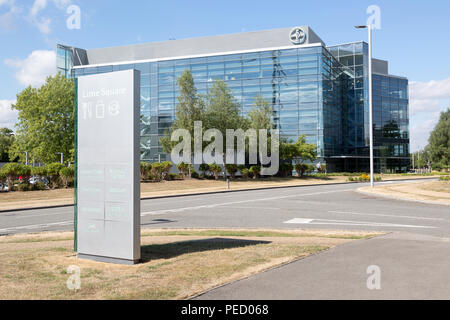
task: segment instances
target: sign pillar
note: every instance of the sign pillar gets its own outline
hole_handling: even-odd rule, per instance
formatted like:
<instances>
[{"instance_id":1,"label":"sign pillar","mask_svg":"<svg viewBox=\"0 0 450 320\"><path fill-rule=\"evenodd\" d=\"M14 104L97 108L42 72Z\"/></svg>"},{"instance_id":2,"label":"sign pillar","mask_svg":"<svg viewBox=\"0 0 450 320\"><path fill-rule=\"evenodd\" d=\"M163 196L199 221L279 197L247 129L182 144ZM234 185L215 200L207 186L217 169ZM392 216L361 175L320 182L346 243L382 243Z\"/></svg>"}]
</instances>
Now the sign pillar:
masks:
<instances>
[{"instance_id":1,"label":"sign pillar","mask_svg":"<svg viewBox=\"0 0 450 320\"><path fill-rule=\"evenodd\" d=\"M135 69L101 74L78 77L77 144L77 243L78 257L113 263L134 264L140 260L140 178L139 174L140 160L139 127L140 105L140 72Z\"/></svg>"}]
</instances>

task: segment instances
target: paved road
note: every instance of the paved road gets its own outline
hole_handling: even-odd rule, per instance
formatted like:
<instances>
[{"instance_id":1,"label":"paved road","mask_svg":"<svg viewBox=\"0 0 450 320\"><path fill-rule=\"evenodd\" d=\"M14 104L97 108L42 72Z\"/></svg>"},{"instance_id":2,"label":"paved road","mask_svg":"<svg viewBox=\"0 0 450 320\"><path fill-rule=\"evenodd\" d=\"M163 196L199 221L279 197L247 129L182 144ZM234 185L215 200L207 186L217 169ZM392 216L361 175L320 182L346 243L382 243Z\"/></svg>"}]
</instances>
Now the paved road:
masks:
<instances>
[{"instance_id":1,"label":"paved road","mask_svg":"<svg viewBox=\"0 0 450 320\"><path fill-rule=\"evenodd\" d=\"M177 197L173 198L145 200L141 202L142 228L180 228L191 227L214 228L294 228L374 230L391 232L385 236L367 240L355 241L298 261L216 289L201 295L198 299L379 299L407 299L450 298L450 211L448 206L394 200L365 195L354 191L362 184L343 184L339 185L314 186ZM72 230L73 207L0 213L0 234L6 234L55 230ZM367 269L371 265L377 265L381 271L381 290L369 290L366 285Z\"/></svg>"},{"instance_id":2,"label":"paved road","mask_svg":"<svg viewBox=\"0 0 450 320\"><path fill-rule=\"evenodd\" d=\"M145 200L141 200L141 222L143 228L183 228L187 227L220 228L318 228L366 230L403 231L444 237L450 234L450 218L448 214L449 208L445 206L393 200L360 194L354 191L362 184L341 184L337 185L314 186L225 193ZM73 229L73 207L54 208L17 211L0 213L0 235L8 234Z\"/></svg>"}]
</instances>

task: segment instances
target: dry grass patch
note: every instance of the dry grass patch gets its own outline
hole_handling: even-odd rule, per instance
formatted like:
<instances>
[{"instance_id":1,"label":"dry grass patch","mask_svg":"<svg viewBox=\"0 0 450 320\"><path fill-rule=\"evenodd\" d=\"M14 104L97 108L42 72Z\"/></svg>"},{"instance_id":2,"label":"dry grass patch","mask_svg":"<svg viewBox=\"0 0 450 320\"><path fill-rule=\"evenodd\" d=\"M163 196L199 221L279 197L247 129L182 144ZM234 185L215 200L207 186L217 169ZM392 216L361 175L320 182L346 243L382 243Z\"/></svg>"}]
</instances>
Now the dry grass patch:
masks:
<instances>
[{"instance_id":1,"label":"dry grass patch","mask_svg":"<svg viewBox=\"0 0 450 320\"><path fill-rule=\"evenodd\" d=\"M0 299L183 299L207 290L211 288L326 249L356 239L374 236L378 233L333 231L225 230L147 230L142 231L142 263L134 266L125 266L78 259L72 250L72 232L45 233L33 235L17 235L0 237ZM81 289L76 291L67 290L66 282L69 276L66 270L69 265L79 266L81 270Z\"/></svg>"},{"instance_id":2,"label":"dry grass patch","mask_svg":"<svg viewBox=\"0 0 450 320\"><path fill-rule=\"evenodd\" d=\"M411 183L396 184L377 186L373 188L367 187L360 188L358 190L363 192L381 195L387 197L406 200L423 201L439 204L450 205L450 181L433 181L429 182Z\"/></svg>"}]
</instances>

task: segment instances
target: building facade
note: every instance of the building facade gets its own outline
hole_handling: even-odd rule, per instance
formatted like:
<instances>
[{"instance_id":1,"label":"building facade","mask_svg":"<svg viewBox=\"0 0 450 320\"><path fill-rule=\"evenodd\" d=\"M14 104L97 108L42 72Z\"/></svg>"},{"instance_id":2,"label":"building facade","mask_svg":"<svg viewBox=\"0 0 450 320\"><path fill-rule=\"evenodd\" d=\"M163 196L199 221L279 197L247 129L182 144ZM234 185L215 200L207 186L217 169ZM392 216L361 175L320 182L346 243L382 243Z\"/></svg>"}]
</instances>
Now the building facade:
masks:
<instances>
[{"instance_id":1,"label":"building facade","mask_svg":"<svg viewBox=\"0 0 450 320\"><path fill-rule=\"evenodd\" d=\"M177 79L186 69L191 71L198 93L206 94L215 80L223 80L231 90L243 113L250 111L259 94L273 106L273 122L283 138L295 141L299 135L305 135L307 142L317 145L318 161L327 164L328 171L369 171L368 64L368 48L364 41L328 47L308 26L190 39L177 40L111 48L87 50L61 45L57 45L57 68L67 76L75 78L87 75L135 68L141 72L141 160L150 162L166 160L170 156L163 153L159 140L168 130L174 119L178 93ZM375 170L386 172L406 171L409 163L408 96L408 79L401 77L389 75L387 61L373 59L373 91Z\"/></svg>"}]
</instances>

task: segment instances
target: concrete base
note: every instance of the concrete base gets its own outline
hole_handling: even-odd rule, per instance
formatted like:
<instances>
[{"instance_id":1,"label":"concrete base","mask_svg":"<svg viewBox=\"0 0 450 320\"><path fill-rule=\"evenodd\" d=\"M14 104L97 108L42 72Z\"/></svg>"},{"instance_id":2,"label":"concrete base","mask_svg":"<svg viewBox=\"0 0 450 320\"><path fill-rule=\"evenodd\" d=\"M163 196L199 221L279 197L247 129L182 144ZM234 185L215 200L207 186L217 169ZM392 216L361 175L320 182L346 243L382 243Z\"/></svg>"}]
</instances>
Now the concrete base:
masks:
<instances>
[{"instance_id":1,"label":"concrete base","mask_svg":"<svg viewBox=\"0 0 450 320\"><path fill-rule=\"evenodd\" d=\"M79 253L78 256L79 259L87 259L102 262L119 264L126 265L132 265L136 264L140 262L140 260L132 260L117 258L99 256Z\"/></svg>"}]
</instances>

